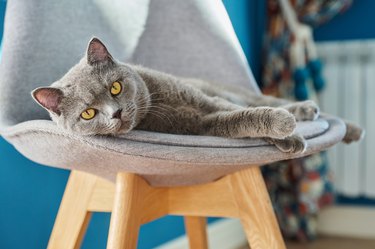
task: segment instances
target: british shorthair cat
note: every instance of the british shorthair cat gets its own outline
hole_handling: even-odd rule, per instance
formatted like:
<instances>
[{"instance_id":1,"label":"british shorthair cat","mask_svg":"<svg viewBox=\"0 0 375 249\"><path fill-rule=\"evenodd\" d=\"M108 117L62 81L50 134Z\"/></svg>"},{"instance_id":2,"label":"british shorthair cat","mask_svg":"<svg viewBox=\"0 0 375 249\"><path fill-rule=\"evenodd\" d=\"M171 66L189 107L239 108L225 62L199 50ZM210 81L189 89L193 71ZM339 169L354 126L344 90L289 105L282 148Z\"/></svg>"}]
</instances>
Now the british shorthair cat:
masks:
<instances>
[{"instance_id":1,"label":"british shorthair cat","mask_svg":"<svg viewBox=\"0 0 375 249\"><path fill-rule=\"evenodd\" d=\"M139 66L122 63L113 58L103 43L98 38L93 38L89 43L85 57L61 78L49 87L41 87L34 90L31 94L37 102L49 112L52 119L62 128L84 135L109 134L113 135L126 133L133 129L138 129L159 132L178 134L206 135L232 138L261 137L278 147L281 151L291 153L302 153L306 147L306 143L303 137L294 133L297 121L314 120L319 117L319 107L312 101L297 102L293 103L286 100L256 94L244 88L223 86L201 80L177 77ZM362 129L352 124L347 124L348 131L344 141L349 142L360 139L363 133Z\"/></svg>"}]
</instances>

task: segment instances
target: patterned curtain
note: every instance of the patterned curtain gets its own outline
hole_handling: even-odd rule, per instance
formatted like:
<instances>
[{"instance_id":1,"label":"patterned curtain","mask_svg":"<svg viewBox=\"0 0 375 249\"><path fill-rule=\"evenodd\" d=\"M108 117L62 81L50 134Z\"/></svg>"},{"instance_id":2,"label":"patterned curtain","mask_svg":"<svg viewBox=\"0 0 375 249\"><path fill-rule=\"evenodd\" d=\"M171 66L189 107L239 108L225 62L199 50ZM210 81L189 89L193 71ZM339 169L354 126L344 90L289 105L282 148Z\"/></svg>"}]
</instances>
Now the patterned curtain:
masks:
<instances>
[{"instance_id":1,"label":"patterned curtain","mask_svg":"<svg viewBox=\"0 0 375 249\"><path fill-rule=\"evenodd\" d=\"M313 240L316 236L316 218L319 210L325 206L331 204L334 199L331 177L328 167L326 153L322 152L308 157L277 163L263 167L263 174L275 208L283 234L287 238L303 241ZM296 54L293 50L298 34L293 33L293 29L289 27L284 10L280 4L281 0L268 0L267 4L268 18L267 32L264 46L265 52L262 87L263 93L294 100L303 100L308 98L316 100L316 93L323 89L325 82L321 74L322 66L314 50L314 44L311 36L310 47L300 49L299 55L303 59L298 63L294 63ZM311 29L328 21L340 12L346 10L351 4L352 0L288 0L297 20L301 25Z\"/></svg>"}]
</instances>

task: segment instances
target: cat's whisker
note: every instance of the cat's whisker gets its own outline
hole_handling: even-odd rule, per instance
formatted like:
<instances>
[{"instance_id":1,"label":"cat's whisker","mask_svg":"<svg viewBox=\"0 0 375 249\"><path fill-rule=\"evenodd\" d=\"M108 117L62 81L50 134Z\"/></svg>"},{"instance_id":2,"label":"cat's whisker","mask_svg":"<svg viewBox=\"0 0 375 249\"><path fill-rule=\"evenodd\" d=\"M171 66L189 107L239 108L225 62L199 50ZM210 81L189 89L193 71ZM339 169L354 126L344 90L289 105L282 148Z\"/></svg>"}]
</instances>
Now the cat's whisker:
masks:
<instances>
[{"instance_id":1,"label":"cat's whisker","mask_svg":"<svg viewBox=\"0 0 375 249\"><path fill-rule=\"evenodd\" d=\"M166 109L158 106L151 106L146 109L151 110L157 111L166 115L171 114L167 112L170 111ZM166 112L160 112L162 111L168 111ZM139 109L142 110L142 108Z\"/></svg>"},{"instance_id":2,"label":"cat's whisker","mask_svg":"<svg viewBox=\"0 0 375 249\"><path fill-rule=\"evenodd\" d=\"M155 106L153 107L158 108L165 111L172 111L170 110L177 112L178 112L178 110L170 106Z\"/></svg>"},{"instance_id":3,"label":"cat's whisker","mask_svg":"<svg viewBox=\"0 0 375 249\"><path fill-rule=\"evenodd\" d=\"M168 120L171 125L173 126L173 124L170 118L172 117L168 115L168 113L159 112L159 111L152 109L154 106L150 106L152 107L146 109L142 107L140 107L137 109L140 113L141 114L147 114L145 115L149 114L147 113L152 114L160 118L161 119L163 119L163 117Z\"/></svg>"},{"instance_id":4,"label":"cat's whisker","mask_svg":"<svg viewBox=\"0 0 375 249\"><path fill-rule=\"evenodd\" d=\"M163 113L153 110L148 112L151 114L153 114L159 117L159 118L163 120L163 117L168 120L168 121L173 128L174 126L170 118L171 117Z\"/></svg>"},{"instance_id":5,"label":"cat's whisker","mask_svg":"<svg viewBox=\"0 0 375 249\"><path fill-rule=\"evenodd\" d=\"M147 96L143 96L140 98L137 99L140 101L144 101L142 102L149 101L153 100L154 99L150 97L156 94L160 94L157 92L149 94L148 94Z\"/></svg>"},{"instance_id":6,"label":"cat's whisker","mask_svg":"<svg viewBox=\"0 0 375 249\"><path fill-rule=\"evenodd\" d=\"M155 113L156 113L160 116L161 115L163 116L168 120L172 127L174 127L173 123L172 123L171 119L172 117L173 121L176 121L174 116L167 112L170 111L166 108L163 108L159 106L156 106L152 105L148 107L139 107L138 109L139 111L143 111L143 110L147 111L156 115ZM177 110L173 108L176 112ZM145 114L144 112L141 113Z\"/></svg>"}]
</instances>

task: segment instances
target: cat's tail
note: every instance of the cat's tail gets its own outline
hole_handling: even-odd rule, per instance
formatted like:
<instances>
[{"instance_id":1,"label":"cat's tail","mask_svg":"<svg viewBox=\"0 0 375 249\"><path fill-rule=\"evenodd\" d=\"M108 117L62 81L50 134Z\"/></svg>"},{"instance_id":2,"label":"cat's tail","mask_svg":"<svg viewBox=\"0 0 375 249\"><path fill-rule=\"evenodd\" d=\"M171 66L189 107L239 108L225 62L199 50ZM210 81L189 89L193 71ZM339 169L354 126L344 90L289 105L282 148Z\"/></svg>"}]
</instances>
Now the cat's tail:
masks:
<instances>
[{"instance_id":1,"label":"cat's tail","mask_svg":"<svg viewBox=\"0 0 375 249\"><path fill-rule=\"evenodd\" d=\"M346 127L346 133L342 141L347 144L351 144L350 143L359 141L363 139L365 135L365 130L357 125L350 122L345 121Z\"/></svg>"}]
</instances>

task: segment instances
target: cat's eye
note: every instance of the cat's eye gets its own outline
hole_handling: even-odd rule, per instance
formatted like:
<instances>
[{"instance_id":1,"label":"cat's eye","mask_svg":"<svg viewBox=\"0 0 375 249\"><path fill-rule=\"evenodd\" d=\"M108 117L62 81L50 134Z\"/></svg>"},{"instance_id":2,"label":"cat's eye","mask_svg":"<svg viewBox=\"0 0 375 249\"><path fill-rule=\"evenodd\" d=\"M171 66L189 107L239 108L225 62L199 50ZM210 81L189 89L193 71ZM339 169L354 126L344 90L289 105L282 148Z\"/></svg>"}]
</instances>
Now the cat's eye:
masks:
<instances>
[{"instance_id":1,"label":"cat's eye","mask_svg":"<svg viewBox=\"0 0 375 249\"><path fill-rule=\"evenodd\" d=\"M95 117L96 113L96 110L92 108L88 108L90 109L87 109L81 113L81 118L86 119L84 120L89 120Z\"/></svg>"},{"instance_id":2,"label":"cat's eye","mask_svg":"<svg viewBox=\"0 0 375 249\"><path fill-rule=\"evenodd\" d=\"M122 86L120 82L117 81L113 82L110 90L110 91L112 95L112 96L116 96L120 94L122 90Z\"/></svg>"}]
</instances>

